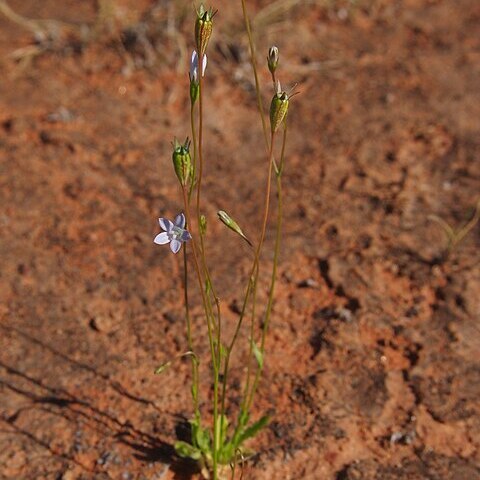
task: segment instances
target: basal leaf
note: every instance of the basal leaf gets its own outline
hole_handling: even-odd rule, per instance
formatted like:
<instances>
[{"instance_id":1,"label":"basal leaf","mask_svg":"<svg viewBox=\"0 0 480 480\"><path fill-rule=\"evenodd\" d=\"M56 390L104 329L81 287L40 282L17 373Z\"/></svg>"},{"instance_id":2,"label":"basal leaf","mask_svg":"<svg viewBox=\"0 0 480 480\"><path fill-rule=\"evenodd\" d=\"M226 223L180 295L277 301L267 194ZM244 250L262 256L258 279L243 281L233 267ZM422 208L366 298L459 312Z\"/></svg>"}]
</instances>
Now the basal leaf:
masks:
<instances>
[{"instance_id":1,"label":"basal leaf","mask_svg":"<svg viewBox=\"0 0 480 480\"><path fill-rule=\"evenodd\" d=\"M264 427L268 424L269 418L268 416L262 416L259 420L255 422L243 431L238 438L237 445L239 446L246 440L253 437Z\"/></svg>"},{"instance_id":2,"label":"basal leaf","mask_svg":"<svg viewBox=\"0 0 480 480\"><path fill-rule=\"evenodd\" d=\"M182 441L177 441L174 446L176 452L180 457L185 458L189 458L195 460L199 460L201 457L201 451L196 448L190 444L186 442Z\"/></svg>"}]
</instances>

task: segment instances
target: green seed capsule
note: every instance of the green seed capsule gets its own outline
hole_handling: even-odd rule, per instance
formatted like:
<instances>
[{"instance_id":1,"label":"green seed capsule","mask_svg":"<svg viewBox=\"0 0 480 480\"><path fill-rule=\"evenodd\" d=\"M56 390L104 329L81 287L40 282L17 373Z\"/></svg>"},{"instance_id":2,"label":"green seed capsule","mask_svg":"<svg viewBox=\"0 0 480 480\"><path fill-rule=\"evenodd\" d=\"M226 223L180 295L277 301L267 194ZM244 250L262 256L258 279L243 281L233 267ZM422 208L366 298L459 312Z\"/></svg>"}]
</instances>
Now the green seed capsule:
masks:
<instances>
[{"instance_id":1,"label":"green seed capsule","mask_svg":"<svg viewBox=\"0 0 480 480\"><path fill-rule=\"evenodd\" d=\"M175 138L174 145L174 150L172 156L173 163L175 172L182 186L186 186L188 185L193 173L193 167L189 150L189 145L190 143L188 139L186 140L184 145L179 144Z\"/></svg>"},{"instance_id":2,"label":"green seed capsule","mask_svg":"<svg viewBox=\"0 0 480 480\"><path fill-rule=\"evenodd\" d=\"M287 116L289 104L289 98L286 92L277 93L273 96L270 108L270 116L271 130L273 134L278 128Z\"/></svg>"}]
</instances>

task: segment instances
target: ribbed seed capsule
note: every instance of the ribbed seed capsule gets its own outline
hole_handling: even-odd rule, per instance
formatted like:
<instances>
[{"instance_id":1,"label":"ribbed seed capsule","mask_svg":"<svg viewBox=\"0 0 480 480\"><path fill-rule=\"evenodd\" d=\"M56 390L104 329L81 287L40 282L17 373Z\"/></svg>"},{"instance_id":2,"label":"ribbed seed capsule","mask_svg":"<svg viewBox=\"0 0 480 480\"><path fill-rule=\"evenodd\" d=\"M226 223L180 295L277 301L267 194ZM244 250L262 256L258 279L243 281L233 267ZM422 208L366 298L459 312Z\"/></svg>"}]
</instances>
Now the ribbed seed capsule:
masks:
<instances>
[{"instance_id":1,"label":"ribbed seed capsule","mask_svg":"<svg viewBox=\"0 0 480 480\"><path fill-rule=\"evenodd\" d=\"M289 98L286 92L279 92L273 96L270 108L270 115L271 129L272 133L275 132L287 116L289 104Z\"/></svg>"},{"instance_id":2,"label":"ribbed seed capsule","mask_svg":"<svg viewBox=\"0 0 480 480\"><path fill-rule=\"evenodd\" d=\"M189 151L189 147L190 143L188 139L186 140L184 145L179 144L175 138L174 145L174 150L172 156L173 163L175 172L179 181L182 186L186 186L188 185L193 173L193 167Z\"/></svg>"},{"instance_id":3,"label":"ribbed seed capsule","mask_svg":"<svg viewBox=\"0 0 480 480\"><path fill-rule=\"evenodd\" d=\"M211 9L207 11L204 10L203 6L201 6L197 16L197 19L195 25L195 37L197 49L201 57L206 52L207 46L212 33L213 28L213 24L212 19L214 14L213 14Z\"/></svg>"}]
</instances>

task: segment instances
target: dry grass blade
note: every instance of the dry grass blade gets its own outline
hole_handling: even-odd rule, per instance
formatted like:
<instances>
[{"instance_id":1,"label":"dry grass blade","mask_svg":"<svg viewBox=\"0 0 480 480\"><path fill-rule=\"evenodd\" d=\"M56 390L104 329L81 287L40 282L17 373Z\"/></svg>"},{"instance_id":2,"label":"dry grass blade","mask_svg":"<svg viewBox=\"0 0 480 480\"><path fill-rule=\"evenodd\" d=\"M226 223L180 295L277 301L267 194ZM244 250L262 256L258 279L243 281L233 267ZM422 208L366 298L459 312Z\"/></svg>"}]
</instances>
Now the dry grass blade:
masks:
<instances>
[{"instance_id":1,"label":"dry grass blade","mask_svg":"<svg viewBox=\"0 0 480 480\"><path fill-rule=\"evenodd\" d=\"M467 234L473 229L480 219L480 198L476 205L474 214L470 221L469 221L456 233L455 240L455 244L460 243Z\"/></svg>"},{"instance_id":2,"label":"dry grass blade","mask_svg":"<svg viewBox=\"0 0 480 480\"><path fill-rule=\"evenodd\" d=\"M277 0L264 8L257 14L253 20L253 27L256 29L261 29L268 25L276 23L281 22L290 11L295 7L300 4L305 2L305 0Z\"/></svg>"},{"instance_id":3,"label":"dry grass blade","mask_svg":"<svg viewBox=\"0 0 480 480\"><path fill-rule=\"evenodd\" d=\"M480 219L480 198L476 204L473 216L467 223L457 230L453 228L444 220L440 217L436 215L428 215L429 220L433 221L440 225L443 229L446 234L448 241L447 251L450 252L455 249L455 248L467 235L476 225Z\"/></svg>"},{"instance_id":4,"label":"dry grass blade","mask_svg":"<svg viewBox=\"0 0 480 480\"><path fill-rule=\"evenodd\" d=\"M8 57L16 61L20 61L26 59L31 59L41 54L45 51L44 48L39 45L28 45L28 46L17 49L10 53Z\"/></svg>"},{"instance_id":5,"label":"dry grass blade","mask_svg":"<svg viewBox=\"0 0 480 480\"><path fill-rule=\"evenodd\" d=\"M435 222L442 227L450 242L455 237L455 233L453 229L447 222L437 215L432 214L428 216L428 219Z\"/></svg>"},{"instance_id":6,"label":"dry grass blade","mask_svg":"<svg viewBox=\"0 0 480 480\"><path fill-rule=\"evenodd\" d=\"M0 0L0 12L11 21L37 35L42 35L51 38L55 38L59 36L61 30L71 30L78 31L78 26L64 22L51 19L45 20L31 19L23 16L14 11L7 3L5 0Z\"/></svg>"}]
</instances>

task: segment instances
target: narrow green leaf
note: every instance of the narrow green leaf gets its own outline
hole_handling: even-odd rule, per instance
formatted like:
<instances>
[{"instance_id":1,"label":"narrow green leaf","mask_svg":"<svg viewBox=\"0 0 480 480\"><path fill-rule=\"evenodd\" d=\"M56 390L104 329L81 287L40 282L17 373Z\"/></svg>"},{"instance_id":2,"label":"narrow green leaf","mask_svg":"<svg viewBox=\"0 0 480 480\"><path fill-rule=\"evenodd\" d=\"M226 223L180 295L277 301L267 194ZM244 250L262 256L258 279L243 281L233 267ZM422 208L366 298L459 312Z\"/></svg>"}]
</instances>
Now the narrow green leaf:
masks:
<instances>
[{"instance_id":1,"label":"narrow green leaf","mask_svg":"<svg viewBox=\"0 0 480 480\"><path fill-rule=\"evenodd\" d=\"M263 367L264 357L263 359L263 354L254 341L252 341L253 353L258 364L260 369L264 368Z\"/></svg>"},{"instance_id":2,"label":"narrow green leaf","mask_svg":"<svg viewBox=\"0 0 480 480\"><path fill-rule=\"evenodd\" d=\"M243 429L248 422L249 418L249 414L248 411L244 410L242 410L239 417L239 427Z\"/></svg>"},{"instance_id":3,"label":"narrow green leaf","mask_svg":"<svg viewBox=\"0 0 480 480\"><path fill-rule=\"evenodd\" d=\"M253 437L264 427L268 424L269 418L268 416L262 416L259 420L255 422L242 432L238 439L237 444L239 446L246 440Z\"/></svg>"},{"instance_id":4,"label":"narrow green leaf","mask_svg":"<svg viewBox=\"0 0 480 480\"><path fill-rule=\"evenodd\" d=\"M222 428L220 434L221 432L221 436L222 442L220 443L223 443L223 440L226 438L229 424L229 421L226 415L224 414L219 416L218 420ZM223 419L223 424L222 421L222 417Z\"/></svg>"},{"instance_id":5,"label":"narrow green leaf","mask_svg":"<svg viewBox=\"0 0 480 480\"><path fill-rule=\"evenodd\" d=\"M227 350L225 346L224 347L223 343L220 343L220 354L221 358L225 358L227 355Z\"/></svg>"},{"instance_id":6,"label":"narrow green leaf","mask_svg":"<svg viewBox=\"0 0 480 480\"><path fill-rule=\"evenodd\" d=\"M160 374L164 372L172 363L172 360L171 360L164 363L159 366L154 370L154 374ZM194 361L198 364L198 359L194 352L190 351L188 351L181 354L177 355L176 355L174 359L177 359L189 356L193 357Z\"/></svg>"},{"instance_id":7,"label":"narrow green leaf","mask_svg":"<svg viewBox=\"0 0 480 480\"><path fill-rule=\"evenodd\" d=\"M190 458L194 460L199 460L201 457L201 453L198 449L186 442L181 441L177 441L174 446L176 452L180 457L185 458Z\"/></svg>"},{"instance_id":8,"label":"narrow green leaf","mask_svg":"<svg viewBox=\"0 0 480 480\"><path fill-rule=\"evenodd\" d=\"M234 444L231 442L227 442L222 448L219 453L219 462L222 464L226 465L231 463L234 459Z\"/></svg>"},{"instance_id":9,"label":"narrow green leaf","mask_svg":"<svg viewBox=\"0 0 480 480\"><path fill-rule=\"evenodd\" d=\"M154 370L154 374L157 375L162 373L171 365L171 361L169 361L159 366Z\"/></svg>"},{"instance_id":10,"label":"narrow green leaf","mask_svg":"<svg viewBox=\"0 0 480 480\"><path fill-rule=\"evenodd\" d=\"M200 426L197 430L196 435L196 439L199 449L206 453L210 451L211 450L210 446L211 442L210 441L210 436L208 430L201 427Z\"/></svg>"}]
</instances>

